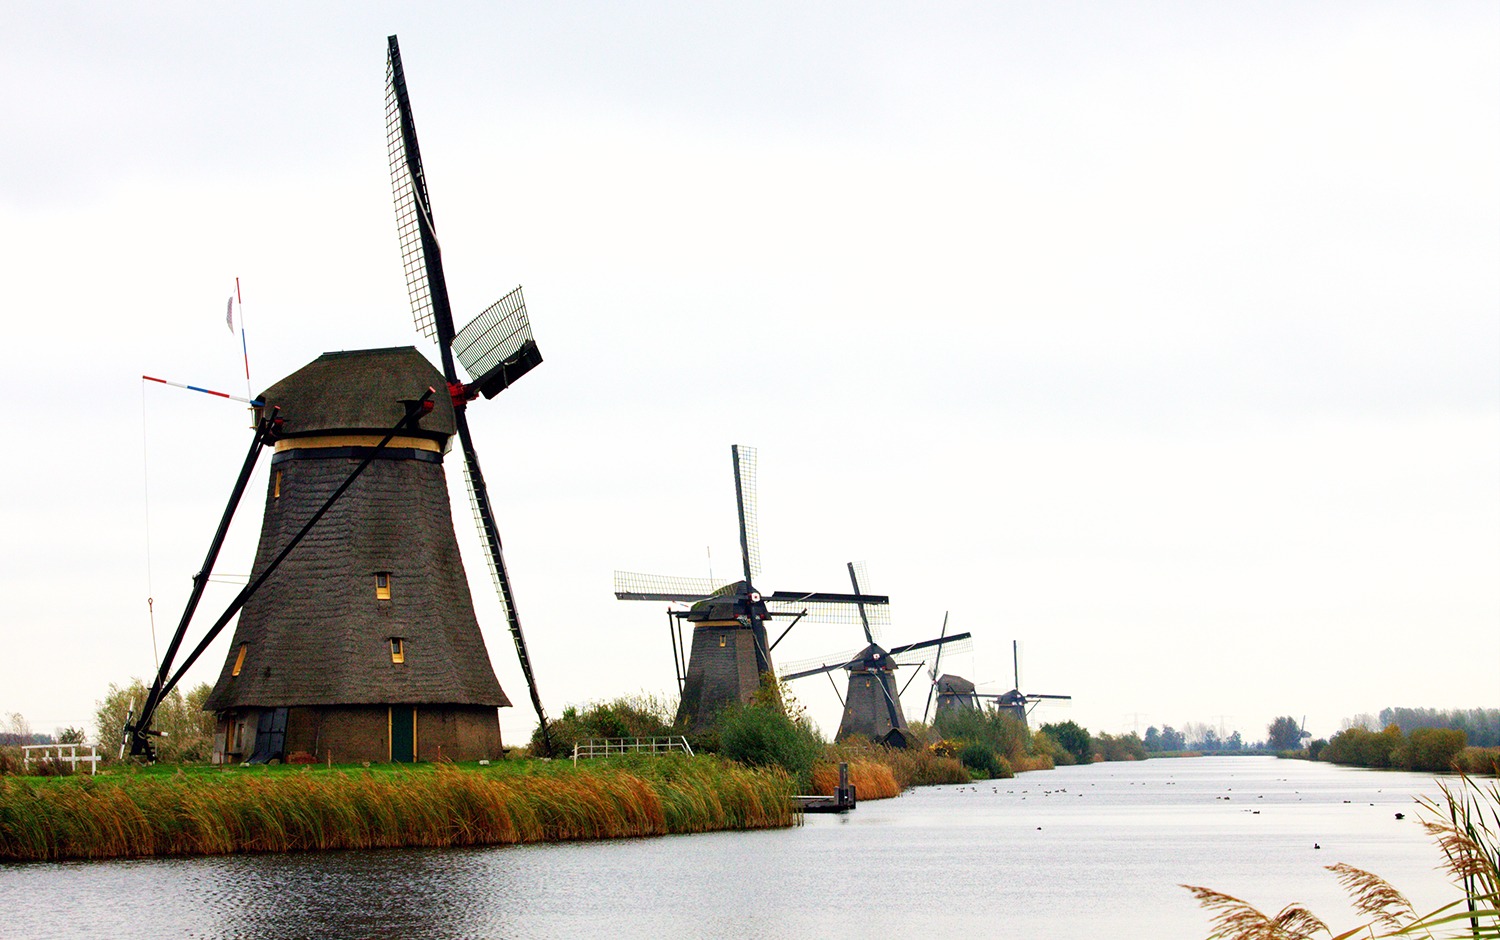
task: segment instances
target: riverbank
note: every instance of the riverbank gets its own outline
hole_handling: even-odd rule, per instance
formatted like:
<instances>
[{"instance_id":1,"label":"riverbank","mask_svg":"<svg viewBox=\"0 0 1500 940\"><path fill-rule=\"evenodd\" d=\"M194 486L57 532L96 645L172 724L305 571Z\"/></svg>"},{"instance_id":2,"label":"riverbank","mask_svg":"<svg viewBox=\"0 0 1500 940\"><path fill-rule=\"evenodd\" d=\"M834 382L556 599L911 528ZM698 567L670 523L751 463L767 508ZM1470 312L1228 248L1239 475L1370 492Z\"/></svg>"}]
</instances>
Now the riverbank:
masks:
<instances>
[{"instance_id":1,"label":"riverbank","mask_svg":"<svg viewBox=\"0 0 1500 940\"><path fill-rule=\"evenodd\" d=\"M564 762L509 761L490 766L442 764L331 768L297 766L129 772L50 778L0 777L0 860L31 861L405 847L440 847L603 839L683 833L787 827L796 823L790 778L776 770L750 770L714 757L669 757L613 760L578 769Z\"/></svg>"}]
</instances>

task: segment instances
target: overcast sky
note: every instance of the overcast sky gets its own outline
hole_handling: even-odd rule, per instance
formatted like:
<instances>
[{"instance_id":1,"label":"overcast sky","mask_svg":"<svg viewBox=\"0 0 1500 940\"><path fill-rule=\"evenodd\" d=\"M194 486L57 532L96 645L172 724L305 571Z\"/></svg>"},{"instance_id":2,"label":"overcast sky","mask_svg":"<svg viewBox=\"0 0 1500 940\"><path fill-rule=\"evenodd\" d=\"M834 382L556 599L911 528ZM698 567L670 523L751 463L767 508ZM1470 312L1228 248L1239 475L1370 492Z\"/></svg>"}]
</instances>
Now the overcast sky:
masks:
<instances>
[{"instance_id":1,"label":"overcast sky","mask_svg":"<svg viewBox=\"0 0 1500 940\"><path fill-rule=\"evenodd\" d=\"M1010 642L1021 641L1023 690L1075 697L1035 716L1113 732L1200 720L1259 739L1274 716L1290 713L1324 736L1348 716L1389 706L1500 706L1500 8L1492 3L748 4L403 4L4 4L0 48L0 253L7 341L0 348L10 448L0 502L0 713L22 712L37 730L87 723L108 684L154 673L149 596L159 644L170 635L250 437L242 406L140 381L143 372L244 395L247 382L222 309L239 276L256 392L327 350L417 344L402 279L384 145L385 36L399 34L456 315L462 322L521 282L546 364L471 415L547 708L674 686L662 605L613 600L612 570L728 575L738 564L730 444L759 447L764 589L844 590L846 561L867 561L873 590L893 597L892 644L968 629L975 649L943 665L999 692L1011 687ZM455 518L492 660L516 707L501 714L507 740L528 737L534 721L451 460ZM265 461L218 568L249 571L264 485ZM858 645L851 628L805 625L776 652L789 660ZM829 735L840 707L825 679L795 688ZM213 681L226 653L228 631L188 680ZM238 589L214 584L194 639ZM905 704L919 718L926 690L918 678Z\"/></svg>"}]
</instances>

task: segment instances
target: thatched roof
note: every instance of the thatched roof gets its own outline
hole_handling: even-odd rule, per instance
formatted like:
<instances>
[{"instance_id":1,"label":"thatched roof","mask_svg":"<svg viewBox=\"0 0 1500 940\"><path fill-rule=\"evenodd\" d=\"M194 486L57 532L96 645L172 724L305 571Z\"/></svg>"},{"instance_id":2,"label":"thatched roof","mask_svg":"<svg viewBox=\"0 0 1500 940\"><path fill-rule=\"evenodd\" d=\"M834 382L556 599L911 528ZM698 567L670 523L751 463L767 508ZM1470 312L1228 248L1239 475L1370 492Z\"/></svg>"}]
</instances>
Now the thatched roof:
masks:
<instances>
[{"instance_id":1,"label":"thatched roof","mask_svg":"<svg viewBox=\"0 0 1500 940\"><path fill-rule=\"evenodd\" d=\"M328 352L265 390L260 397L266 408L279 405L284 423L281 436L295 438L300 436L382 432L394 426L406 413L401 400L420 398L429 387L435 390L433 412L421 420L420 430L410 433L445 443L456 431L452 403L442 374L412 346L363 350Z\"/></svg>"}]
</instances>

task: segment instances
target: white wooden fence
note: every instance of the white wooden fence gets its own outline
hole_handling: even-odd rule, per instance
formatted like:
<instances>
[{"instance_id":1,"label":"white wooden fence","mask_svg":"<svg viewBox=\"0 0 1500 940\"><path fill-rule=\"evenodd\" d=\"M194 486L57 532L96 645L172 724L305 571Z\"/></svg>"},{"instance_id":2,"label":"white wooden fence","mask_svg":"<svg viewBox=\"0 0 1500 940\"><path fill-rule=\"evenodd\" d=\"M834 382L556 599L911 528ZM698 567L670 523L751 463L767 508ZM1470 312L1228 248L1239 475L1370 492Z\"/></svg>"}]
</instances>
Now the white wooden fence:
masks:
<instances>
[{"instance_id":1,"label":"white wooden fence","mask_svg":"<svg viewBox=\"0 0 1500 940\"><path fill-rule=\"evenodd\" d=\"M23 769L29 769L30 762L34 759L39 762L51 760L70 764L72 771L76 773L80 763L89 763L91 775L97 772L97 765L100 759L93 745L77 744L22 745ZM78 754L81 748L87 748L88 754Z\"/></svg>"},{"instance_id":2,"label":"white wooden fence","mask_svg":"<svg viewBox=\"0 0 1500 940\"><path fill-rule=\"evenodd\" d=\"M681 752L693 757L693 752L685 737L681 735L640 738L593 738L574 743L573 760L575 766L579 759L636 754L657 755Z\"/></svg>"}]
</instances>

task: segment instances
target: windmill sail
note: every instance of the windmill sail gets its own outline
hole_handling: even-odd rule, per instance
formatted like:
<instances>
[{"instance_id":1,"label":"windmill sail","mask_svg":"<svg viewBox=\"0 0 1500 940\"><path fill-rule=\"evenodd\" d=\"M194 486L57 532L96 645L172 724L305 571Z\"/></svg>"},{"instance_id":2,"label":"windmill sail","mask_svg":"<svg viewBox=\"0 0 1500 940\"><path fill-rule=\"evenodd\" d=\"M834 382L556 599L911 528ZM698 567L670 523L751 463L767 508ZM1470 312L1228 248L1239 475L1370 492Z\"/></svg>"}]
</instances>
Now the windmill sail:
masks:
<instances>
[{"instance_id":1,"label":"windmill sail","mask_svg":"<svg viewBox=\"0 0 1500 940\"><path fill-rule=\"evenodd\" d=\"M455 422L465 461L465 477L493 580L546 743L550 746L546 720L503 556L502 545L465 411L469 395L458 379L453 347L456 339L441 258L397 40L395 35L388 37L387 90L387 134L399 238L409 294L417 331L437 342L446 382L454 396ZM540 362L519 287L466 326L463 348L472 361L464 364L488 399Z\"/></svg>"},{"instance_id":2,"label":"windmill sail","mask_svg":"<svg viewBox=\"0 0 1500 940\"><path fill-rule=\"evenodd\" d=\"M542 362L527 315L522 289L518 287L492 305L456 334L452 341L453 351L485 398L492 398Z\"/></svg>"}]
</instances>

